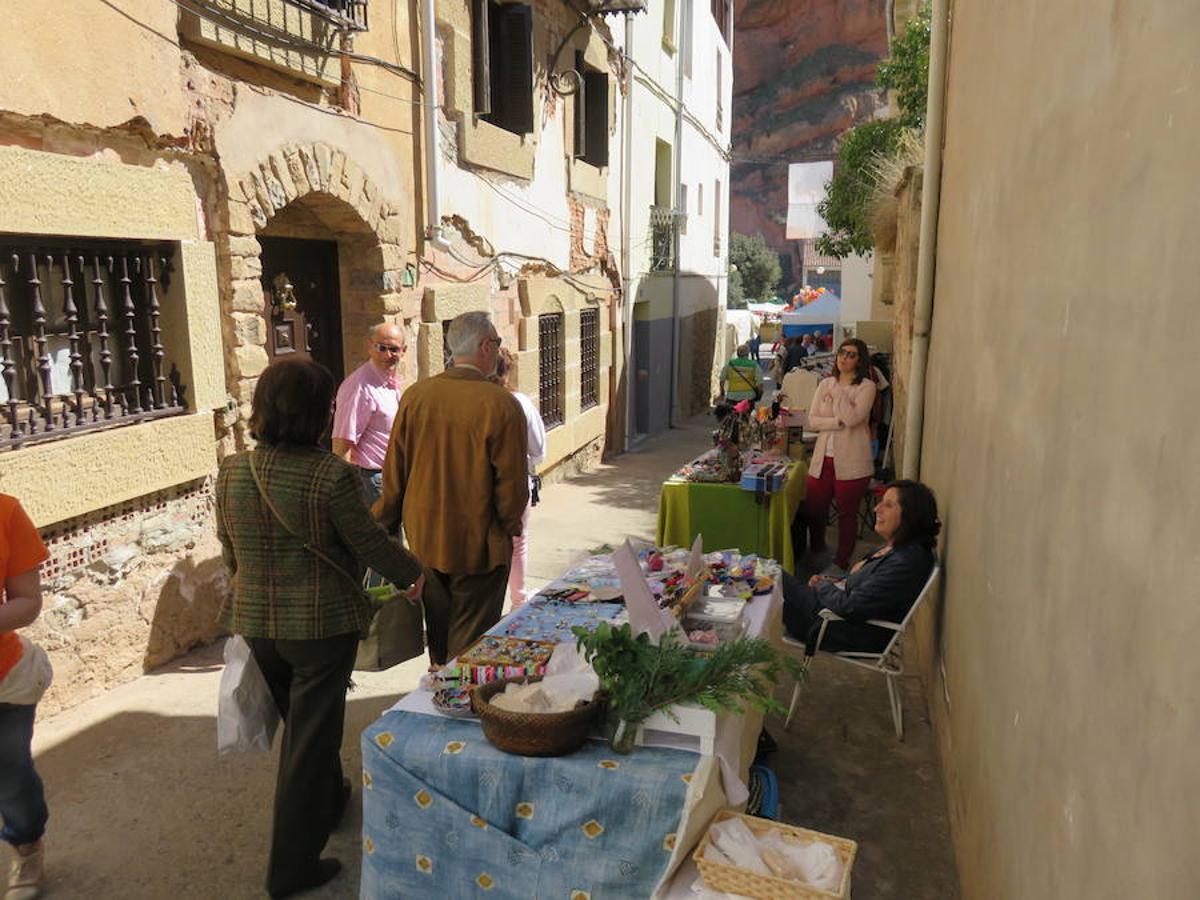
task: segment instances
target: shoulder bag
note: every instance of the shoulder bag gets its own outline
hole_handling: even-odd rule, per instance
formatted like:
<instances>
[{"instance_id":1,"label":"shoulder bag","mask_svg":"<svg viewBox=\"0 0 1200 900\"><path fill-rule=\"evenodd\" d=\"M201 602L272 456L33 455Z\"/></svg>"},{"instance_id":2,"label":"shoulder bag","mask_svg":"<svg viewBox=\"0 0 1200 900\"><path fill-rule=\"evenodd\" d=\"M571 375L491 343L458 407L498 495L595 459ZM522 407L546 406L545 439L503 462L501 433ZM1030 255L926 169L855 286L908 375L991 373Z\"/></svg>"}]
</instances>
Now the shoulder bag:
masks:
<instances>
[{"instance_id":1,"label":"shoulder bag","mask_svg":"<svg viewBox=\"0 0 1200 900\"><path fill-rule=\"evenodd\" d=\"M381 606L379 600L365 590L362 582L318 548L308 543L282 516L268 495L256 469L252 454L248 461L251 474L259 494L276 520L287 532L300 541L303 547L350 582L366 602L376 610L365 635L360 641L354 668L359 671L381 671L421 655L425 652L423 604L419 600L415 603L400 599L386 602Z\"/></svg>"}]
</instances>

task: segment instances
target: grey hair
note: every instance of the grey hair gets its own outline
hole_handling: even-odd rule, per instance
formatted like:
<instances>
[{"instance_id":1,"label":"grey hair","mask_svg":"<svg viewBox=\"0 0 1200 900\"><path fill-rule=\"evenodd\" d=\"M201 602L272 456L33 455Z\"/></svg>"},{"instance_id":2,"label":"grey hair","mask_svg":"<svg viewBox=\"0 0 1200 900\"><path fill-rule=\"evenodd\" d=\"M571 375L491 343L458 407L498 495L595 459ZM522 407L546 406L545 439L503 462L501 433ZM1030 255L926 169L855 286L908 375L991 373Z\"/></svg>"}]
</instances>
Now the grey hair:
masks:
<instances>
[{"instance_id":1,"label":"grey hair","mask_svg":"<svg viewBox=\"0 0 1200 900\"><path fill-rule=\"evenodd\" d=\"M453 357L460 358L473 356L482 342L490 337L494 330L490 313L486 311L471 311L459 315L452 320L446 332L446 343Z\"/></svg>"}]
</instances>

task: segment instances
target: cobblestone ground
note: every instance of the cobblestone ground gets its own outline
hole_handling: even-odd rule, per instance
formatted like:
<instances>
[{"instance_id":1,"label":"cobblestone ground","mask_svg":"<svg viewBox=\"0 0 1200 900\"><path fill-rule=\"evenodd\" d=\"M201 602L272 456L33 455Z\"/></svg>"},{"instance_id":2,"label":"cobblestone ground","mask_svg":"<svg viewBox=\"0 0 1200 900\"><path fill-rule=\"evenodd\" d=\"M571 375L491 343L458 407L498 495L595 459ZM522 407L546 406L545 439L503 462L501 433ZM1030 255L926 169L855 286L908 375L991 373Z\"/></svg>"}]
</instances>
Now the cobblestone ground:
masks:
<instances>
[{"instance_id":1,"label":"cobblestone ground","mask_svg":"<svg viewBox=\"0 0 1200 900\"><path fill-rule=\"evenodd\" d=\"M48 835L48 897L144 899L261 898L275 766L274 756L218 758L215 752L215 711L222 648L218 643L38 724L34 747L52 813ZM828 664L817 666L790 735L774 720L767 724L781 746L769 762L779 774L785 820L856 839L861 847L853 884L856 897L943 900L958 895L941 776L918 683L910 679L905 686L907 739L899 744L892 735L884 684L876 677ZM631 535L653 538L659 484L675 467L708 445L709 423L700 418L592 473L550 487L533 516L530 571L533 583L549 580L590 549ZM349 774L359 768L358 735L375 717L414 687L427 662L421 658L384 673L358 673L349 704L343 758ZM346 871L312 898L357 898L360 814L356 801L326 851L342 860Z\"/></svg>"}]
</instances>

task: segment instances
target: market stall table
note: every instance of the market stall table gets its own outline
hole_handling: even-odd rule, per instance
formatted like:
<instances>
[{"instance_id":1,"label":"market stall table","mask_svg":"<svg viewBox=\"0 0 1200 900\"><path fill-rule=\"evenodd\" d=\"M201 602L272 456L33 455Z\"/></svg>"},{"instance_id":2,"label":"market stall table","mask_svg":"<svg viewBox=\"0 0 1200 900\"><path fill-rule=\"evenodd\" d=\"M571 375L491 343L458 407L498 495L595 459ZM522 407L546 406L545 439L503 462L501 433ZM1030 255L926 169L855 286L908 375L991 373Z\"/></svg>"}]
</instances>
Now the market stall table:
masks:
<instances>
[{"instance_id":1,"label":"market stall table","mask_svg":"<svg viewBox=\"0 0 1200 900\"><path fill-rule=\"evenodd\" d=\"M433 897L550 898L655 897L667 889L672 874L699 840L709 820L721 807L745 804L748 775L762 725L762 714L718 715L682 706L684 722L708 716L712 755L700 752L704 741L661 714L646 723L641 745L626 757L613 752L606 740L593 739L572 755L554 758L530 758L503 753L486 741L476 720L448 717L435 709L431 692L420 688L405 697L363 732L363 863L360 896L366 900ZM746 634L780 642L782 594L778 577L771 593L757 597L745 607ZM501 636L520 629L520 610L503 619L490 633Z\"/></svg>"},{"instance_id":2,"label":"market stall table","mask_svg":"<svg viewBox=\"0 0 1200 900\"><path fill-rule=\"evenodd\" d=\"M761 503L755 493L741 488L739 484L689 481L678 473L663 483L660 495L657 528L657 541L660 546L689 546L698 534L703 536L704 551L708 552L731 547L779 561L787 572L794 572L794 556L791 539L791 523L804 497L807 465L805 461L784 457L779 460L791 465L782 490L768 494ZM709 451L700 458L707 458L716 451Z\"/></svg>"}]
</instances>

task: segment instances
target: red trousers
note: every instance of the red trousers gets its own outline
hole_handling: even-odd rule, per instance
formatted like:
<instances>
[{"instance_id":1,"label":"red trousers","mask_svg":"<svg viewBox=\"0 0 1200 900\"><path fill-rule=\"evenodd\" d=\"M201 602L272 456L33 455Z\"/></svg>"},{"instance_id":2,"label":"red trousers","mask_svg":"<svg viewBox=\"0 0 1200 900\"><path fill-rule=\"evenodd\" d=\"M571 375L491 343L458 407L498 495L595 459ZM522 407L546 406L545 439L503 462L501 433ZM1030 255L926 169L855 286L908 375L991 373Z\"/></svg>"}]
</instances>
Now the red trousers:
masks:
<instances>
[{"instance_id":1,"label":"red trousers","mask_svg":"<svg viewBox=\"0 0 1200 900\"><path fill-rule=\"evenodd\" d=\"M828 456L823 462L819 477L808 476L806 481L805 514L810 534L810 547L815 553L824 550L826 546L825 534L831 501L836 500L838 516L838 544L833 563L844 569L848 568L857 538L858 524L857 512L869 487L870 477L845 480L836 478L834 460Z\"/></svg>"}]
</instances>

